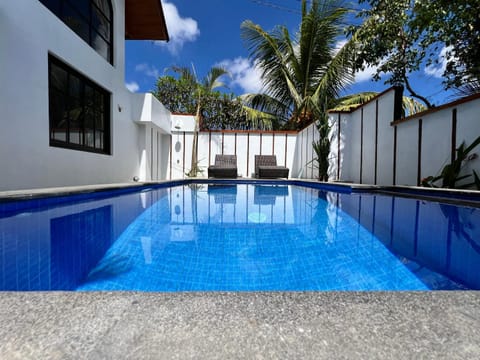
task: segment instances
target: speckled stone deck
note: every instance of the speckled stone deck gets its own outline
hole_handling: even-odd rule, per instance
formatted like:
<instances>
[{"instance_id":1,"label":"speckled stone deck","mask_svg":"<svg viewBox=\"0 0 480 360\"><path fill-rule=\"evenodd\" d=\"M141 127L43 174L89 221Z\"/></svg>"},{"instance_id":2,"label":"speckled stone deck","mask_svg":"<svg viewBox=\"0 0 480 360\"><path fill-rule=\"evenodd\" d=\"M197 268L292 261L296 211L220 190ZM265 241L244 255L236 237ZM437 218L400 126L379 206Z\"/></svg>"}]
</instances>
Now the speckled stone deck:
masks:
<instances>
[{"instance_id":1,"label":"speckled stone deck","mask_svg":"<svg viewBox=\"0 0 480 360\"><path fill-rule=\"evenodd\" d=\"M480 359L480 292L457 292L344 292L170 293L95 292L91 293L58 292L0 293L0 359L186 359L193 358L226 359L234 358L281 359Z\"/></svg>"}]
</instances>

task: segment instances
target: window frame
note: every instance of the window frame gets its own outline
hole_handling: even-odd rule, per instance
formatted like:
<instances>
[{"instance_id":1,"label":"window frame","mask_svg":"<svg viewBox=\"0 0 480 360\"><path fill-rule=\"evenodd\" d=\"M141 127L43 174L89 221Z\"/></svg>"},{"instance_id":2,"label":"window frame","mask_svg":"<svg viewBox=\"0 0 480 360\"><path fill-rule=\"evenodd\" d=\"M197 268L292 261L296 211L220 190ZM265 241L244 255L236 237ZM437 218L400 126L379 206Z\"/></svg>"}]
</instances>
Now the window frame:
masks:
<instances>
[{"instance_id":1,"label":"window frame","mask_svg":"<svg viewBox=\"0 0 480 360\"><path fill-rule=\"evenodd\" d=\"M113 8L111 0L104 0L108 6L108 14L105 14L101 8L95 3L95 0L56 0L53 4L47 0L40 0L41 3L53 13L69 28L91 47L96 52L103 58L113 66L114 64L114 29ZM81 31L74 28L65 20L65 9L70 9L75 15L79 19L88 27L88 40L83 36ZM95 9L105 21L106 20L109 26L109 39L105 38L100 30L94 26L93 22ZM101 40L107 44L108 50L107 58L103 56L101 52L94 48L94 42L95 38L93 35L99 36ZM82 11L82 4L79 5L79 1L83 1L87 8L88 15Z\"/></svg>"},{"instance_id":2,"label":"window frame","mask_svg":"<svg viewBox=\"0 0 480 360\"><path fill-rule=\"evenodd\" d=\"M48 84L49 106L49 146L69 149L108 155L112 155L111 140L112 116L111 105L112 93L91 80L64 62L53 55L49 53L48 58ZM58 99L59 92L65 101L63 114L67 114L66 121L65 140L54 139L55 120L53 101ZM72 97L80 103L83 114L80 123L81 134L79 131L79 138L81 138L81 143L76 143L71 141L71 131L70 126L72 121L69 115L74 108L72 106ZM56 66L66 72L66 82L61 89L53 85L52 74L52 66ZM80 86L79 97L72 95L70 88L72 76L80 80ZM93 114L93 129L86 126L87 119L84 112L87 107ZM87 104L87 97L85 89L88 85L94 91L93 103ZM87 130L93 131L93 146L87 146ZM98 133L102 133L101 141L102 147L95 147ZM103 118L103 129L97 126L97 115ZM97 93L100 93L102 99L98 101Z\"/></svg>"}]
</instances>

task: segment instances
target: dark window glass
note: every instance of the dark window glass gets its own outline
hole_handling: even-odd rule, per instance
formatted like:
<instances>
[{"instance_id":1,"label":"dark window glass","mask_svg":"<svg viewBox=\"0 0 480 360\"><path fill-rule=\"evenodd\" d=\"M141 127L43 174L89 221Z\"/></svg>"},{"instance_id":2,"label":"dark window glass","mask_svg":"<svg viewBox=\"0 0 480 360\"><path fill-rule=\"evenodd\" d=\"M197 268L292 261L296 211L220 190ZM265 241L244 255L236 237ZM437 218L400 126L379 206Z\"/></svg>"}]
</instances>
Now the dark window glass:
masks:
<instances>
[{"instance_id":1,"label":"dark window glass","mask_svg":"<svg viewBox=\"0 0 480 360\"><path fill-rule=\"evenodd\" d=\"M84 18L88 19L90 15L90 3L89 1L79 0L68 0L65 2L67 2L75 8Z\"/></svg>"},{"instance_id":2,"label":"dark window glass","mask_svg":"<svg viewBox=\"0 0 480 360\"><path fill-rule=\"evenodd\" d=\"M113 16L111 0L39 0L77 34L110 63L113 63Z\"/></svg>"},{"instance_id":3,"label":"dark window glass","mask_svg":"<svg viewBox=\"0 0 480 360\"><path fill-rule=\"evenodd\" d=\"M63 92L66 93L67 83L68 85L67 78L68 74L65 70L53 63L51 64L50 79L50 85Z\"/></svg>"},{"instance_id":4,"label":"dark window glass","mask_svg":"<svg viewBox=\"0 0 480 360\"><path fill-rule=\"evenodd\" d=\"M92 2L104 15L108 17L111 11L111 6L109 1L107 0L92 0Z\"/></svg>"},{"instance_id":5,"label":"dark window glass","mask_svg":"<svg viewBox=\"0 0 480 360\"><path fill-rule=\"evenodd\" d=\"M67 25L78 35L85 41L89 44L89 26L88 22L85 18L80 15L78 11L67 3L63 3L62 16L61 18L66 25Z\"/></svg>"},{"instance_id":6,"label":"dark window glass","mask_svg":"<svg viewBox=\"0 0 480 360\"><path fill-rule=\"evenodd\" d=\"M50 87L50 139L64 142L67 140L66 137L68 130L68 120L67 107L68 97L63 93L54 88Z\"/></svg>"},{"instance_id":7,"label":"dark window glass","mask_svg":"<svg viewBox=\"0 0 480 360\"><path fill-rule=\"evenodd\" d=\"M110 52L108 43L97 33L95 31L93 35L92 33L93 40L92 38L92 47L103 57L108 60L110 59Z\"/></svg>"},{"instance_id":8,"label":"dark window glass","mask_svg":"<svg viewBox=\"0 0 480 360\"><path fill-rule=\"evenodd\" d=\"M92 10L92 28L96 30L106 41L110 38L110 21L104 15L97 7L93 7Z\"/></svg>"},{"instance_id":9,"label":"dark window glass","mask_svg":"<svg viewBox=\"0 0 480 360\"><path fill-rule=\"evenodd\" d=\"M110 154L110 118L109 107L110 97L109 93L57 59L50 55L49 61L50 135L50 145L55 146Z\"/></svg>"}]
</instances>

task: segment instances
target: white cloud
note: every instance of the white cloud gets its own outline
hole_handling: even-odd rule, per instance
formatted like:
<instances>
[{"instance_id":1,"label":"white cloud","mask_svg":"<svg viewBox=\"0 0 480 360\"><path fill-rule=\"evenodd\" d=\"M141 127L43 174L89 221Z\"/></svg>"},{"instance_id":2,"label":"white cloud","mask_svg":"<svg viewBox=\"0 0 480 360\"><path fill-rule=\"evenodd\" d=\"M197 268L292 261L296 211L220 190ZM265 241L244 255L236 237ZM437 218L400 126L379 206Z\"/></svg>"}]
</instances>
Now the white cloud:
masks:
<instances>
[{"instance_id":1,"label":"white cloud","mask_svg":"<svg viewBox=\"0 0 480 360\"><path fill-rule=\"evenodd\" d=\"M262 86L261 73L257 67L247 59L242 57L238 57L232 60L230 59L223 60L215 66L220 66L225 68L231 75L231 79L230 86L239 86L244 93L258 93L262 90Z\"/></svg>"},{"instance_id":2,"label":"white cloud","mask_svg":"<svg viewBox=\"0 0 480 360\"><path fill-rule=\"evenodd\" d=\"M170 39L169 42L157 41L155 42L156 44L166 48L172 55L177 55L186 42L193 42L200 34L197 21L191 18L185 18L181 17L175 5L164 0L162 2L167 27Z\"/></svg>"},{"instance_id":3,"label":"white cloud","mask_svg":"<svg viewBox=\"0 0 480 360\"><path fill-rule=\"evenodd\" d=\"M436 78L442 78L447 65L447 52L451 52L453 48L453 47L449 46L451 47L443 47L438 56L438 59L439 63L437 64L432 64L428 66L425 67L424 72L428 75L432 76Z\"/></svg>"},{"instance_id":4,"label":"white cloud","mask_svg":"<svg viewBox=\"0 0 480 360\"><path fill-rule=\"evenodd\" d=\"M137 92L139 90L139 86L138 83L137 83L133 81L134 82L126 83L125 85L127 89L131 92Z\"/></svg>"},{"instance_id":5,"label":"white cloud","mask_svg":"<svg viewBox=\"0 0 480 360\"><path fill-rule=\"evenodd\" d=\"M355 83L358 83L366 81L372 80L373 76L377 71L377 67L375 66L368 66L364 69L356 72L355 75Z\"/></svg>"},{"instance_id":6,"label":"white cloud","mask_svg":"<svg viewBox=\"0 0 480 360\"><path fill-rule=\"evenodd\" d=\"M160 76L160 71L156 68L146 63L140 63L142 64L137 64L135 68L135 71L143 73L144 75L152 77L157 78Z\"/></svg>"}]
</instances>

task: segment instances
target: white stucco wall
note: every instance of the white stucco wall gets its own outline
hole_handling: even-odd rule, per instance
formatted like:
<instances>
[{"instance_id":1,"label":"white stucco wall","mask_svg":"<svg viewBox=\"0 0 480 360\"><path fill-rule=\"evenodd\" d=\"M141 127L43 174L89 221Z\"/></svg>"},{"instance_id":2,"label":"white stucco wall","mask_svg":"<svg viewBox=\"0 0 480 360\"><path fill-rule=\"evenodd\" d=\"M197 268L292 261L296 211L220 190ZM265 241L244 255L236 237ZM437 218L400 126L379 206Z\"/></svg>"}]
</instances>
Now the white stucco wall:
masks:
<instances>
[{"instance_id":1,"label":"white stucco wall","mask_svg":"<svg viewBox=\"0 0 480 360\"><path fill-rule=\"evenodd\" d=\"M254 156L259 154L268 155L272 154L276 155L278 164L289 167L290 171L289 177L296 177L297 173L295 160L297 137L297 133L273 132L267 132L261 133L257 131L214 131L210 132L200 131L198 137L198 157L199 165L203 172L199 177L207 177L208 166L214 164L216 154L236 154L239 177L252 177L254 173ZM172 150L171 172L168 171L167 178L177 179L186 178L185 173L191 169L192 146L195 120L193 115L175 115L171 116Z\"/></svg>"},{"instance_id":2,"label":"white stucco wall","mask_svg":"<svg viewBox=\"0 0 480 360\"><path fill-rule=\"evenodd\" d=\"M52 13L43 4L36 0L0 1L0 80L2 87L0 94L0 120L2 127L0 134L0 166L2 174L0 190L7 190L102 183L129 182L136 176L146 177L141 172L142 149L145 145L145 126L135 123L132 118L132 110L135 100L124 84L124 49L125 45L124 14L124 0L113 0L114 26L114 66L110 64ZM49 146L48 54L53 55L111 93L111 156ZM151 107L159 107L154 102Z\"/></svg>"},{"instance_id":3,"label":"white stucco wall","mask_svg":"<svg viewBox=\"0 0 480 360\"><path fill-rule=\"evenodd\" d=\"M407 122L398 127L397 132L397 160L396 183L398 185L416 185L417 181L418 151L417 145L418 141L418 124L413 122Z\"/></svg>"}]
</instances>

